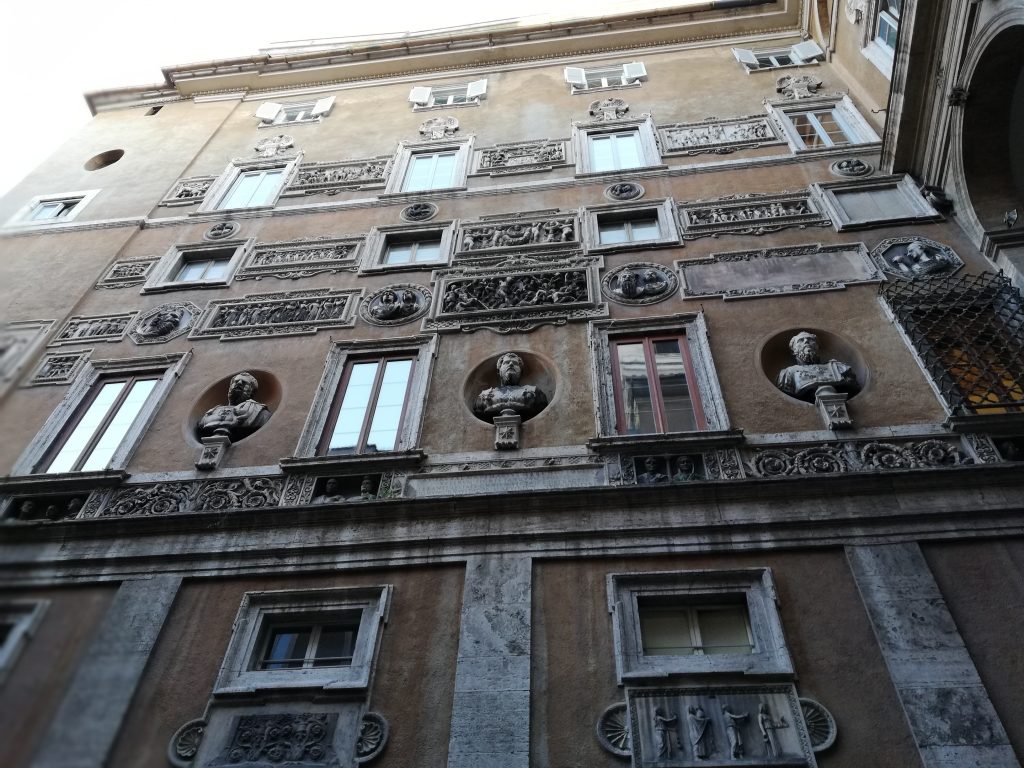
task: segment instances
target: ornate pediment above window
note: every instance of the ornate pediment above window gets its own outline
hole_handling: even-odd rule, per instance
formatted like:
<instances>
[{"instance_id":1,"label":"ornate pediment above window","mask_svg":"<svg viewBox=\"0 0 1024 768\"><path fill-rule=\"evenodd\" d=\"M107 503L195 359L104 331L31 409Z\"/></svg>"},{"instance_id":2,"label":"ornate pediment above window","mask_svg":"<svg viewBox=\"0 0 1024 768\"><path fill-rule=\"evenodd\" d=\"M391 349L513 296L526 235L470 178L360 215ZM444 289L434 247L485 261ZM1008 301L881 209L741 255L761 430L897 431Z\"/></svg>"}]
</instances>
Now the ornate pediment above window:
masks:
<instances>
[{"instance_id":1,"label":"ornate pediment above window","mask_svg":"<svg viewBox=\"0 0 1024 768\"><path fill-rule=\"evenodd\" d=\"M257 245L246 258L235 274L234 280L260 279L266 277L273 277L281 279L296 279L309 277L324 273L353 272L358 269L358 251L363 239L358 237L338 238L322 238L264 243Z\"/></svg>"},{"instance_id":2,"label":"ornate pediment above window","mask_svg":"<svg viewBox=\"0 0 1024 768\"><path fill-rule=\"evenodd\" d=\"M732 195L677 205L683 239L694 239L727 233L760 235L788 228L824 227L830 225L831 221L821 210L808 190L770 195L749 194L745 195Z\"/></svg>"},{"instance_id":3,"label":"ornate pediment above window","mask_svg":"<svg viewBox=\"0 0 1024 768\"><path fill-rule=\"evenodd\" d=\"M571 164L571 156L568 149L569 139L542 139L531 141L500 144L479 150L475 153L474 171L470 175L483 175L498 176L549 171L557 167L565 167Z\"/></svg>"},{"instance_id":4,"label":"ornate pediment above window","mask_svg":"<svg viewBox=\"0 0 1024 768\"><path fill-rule=\"evenodd\" d=\"M659 126L657 130L663 155L695 155L705 153L727 154L738 151L786 143L779 136L769 119L765 116L751 116L727 119L709 118L701 122Z\"/></svg>"},{"instance_id":5,"label":"ornate pediment above window","mask_svg":"<svg viewBox=\"0 0 1024 768\"><path fill-rule=\"evenodd\" d=\"M560 213L556 208L548 211L486 217L476 222L465 223L458 229L456 259L480 261L507 258L509 253L578 250L581 246L580 223L576 213Z\"/></svg>"},{"instance_id":6,"label":"ornate pediment above window","mask_svg":"<svg viewBox=\"0 0 1024 768\"><path fill-rule=\"evenodd\" d=\"M346 190L355 190L381 188L385 185L393 163L392 156L365 159L309 163L300 165L292 181L283 193L284 197L301 195L324 194L333 195Z\"/></svg>"},{"instance_id":7,"label":"ornate pediment above window","mask_svg":"<svg viewBox=\"0 0 1024 768\"><path fill-rule=\"evenodd\" d=\"M562 325L571 321L582 321L607 315L607 305L602 302L598 276L601 260L594 257L572 256L558 261L538 260L523 256L514 256L503 262L486 266L469 266L435 272L438 296L431 317L424 321L423 330L442 332L472 331L485 328L501 333L528 332L547 324Z\"/></svg>"}]
</instances>

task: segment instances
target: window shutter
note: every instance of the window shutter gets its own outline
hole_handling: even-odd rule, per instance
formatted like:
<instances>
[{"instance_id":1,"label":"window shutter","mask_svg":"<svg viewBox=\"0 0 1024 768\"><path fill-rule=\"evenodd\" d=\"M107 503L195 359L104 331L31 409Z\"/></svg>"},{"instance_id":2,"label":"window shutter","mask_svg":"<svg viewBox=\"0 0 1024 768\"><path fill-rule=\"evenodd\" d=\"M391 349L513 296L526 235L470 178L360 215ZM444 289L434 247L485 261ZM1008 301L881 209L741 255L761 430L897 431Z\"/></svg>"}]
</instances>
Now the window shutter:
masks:
<instances>
[{"instance_id":1,"label":"window shutter","mask_svg":"<svg viewBox=\"0 0 1024 768\"><path fill-rule=\"evenodd\" d=\"M759 68L759 63L756 56L751 50L739 48L733 48L732 50L734 55L739 62L752 69L756 69Z\"/></svg>"},{"instance_id":2,"label":"window shutter","mask_svg":"<svg viewBox=\"0 0 1024 768\"><path fill-rule=\"evenodd\" d=\"M416 105L425 105L429 103L431 96L431 87L417 86L411 89L409 96L409 101Z\"/></svg>"},{"instance_id":3,"label":"window shutter","mask_svg":"<svg viewBox=\"0 0 1024 768\"><path fill-rule=\"evenodd\" d=\"M566 67L564 70L565 81L573 86L581 88L586 88L587 84L585 71L583 68L573 67Z\"/></svg>"},{"instance_id":4,"label":"window shutter","mask_svg":"<svg viewBox=\"0 0 1024 768\"><path fill-rule=\"evenodd\" d=\"M641 62L634 62L623 65L623 72L624 80L628 82L634 82L642 79L647 76L645 65Z\"/></svg>"},{"instance_id":5,"label":"window shutter","mask_svg":"<svg viewBox=\"0 0 1024 768\"><path fill-rule=\"evenodd\" d=\"M272 122L278 115L282 108L281 104L273 102L265 102L257 110L255 114L259 119L265 122Z\"/></svg>"},{"instance_id":6,"label":"window shutter","mask_svg":"<svg viewBox=\"0 0 1024 768\"><path fill-rule=\"evenodd\" d=\"M814 40L809 40L792 46L792 54L802 62L808 62L823 58L824 52Z\"/></svg>"},{"instance_id":7,"label":"window shutter","mask_svg":"<svg viewBox=\"0 0 1024 768\"><path fill-rule=\"evenodd\" d=\"M486 97L487 83L487 79L484 79L471 82L467 85L466 94L467 99L482 99Z\"/></svg>"},{"instance_id":8,"label":"window shutter","mask_svg":"<svg viewBox=\"0 0 1024 768\"><path fill-rule=\"evenodd\" d=\"M334 95L317 101L316 101L310 113L310 117L315 117L328 114L332 109L335 99Z\"/></svg>"}]
</instances>

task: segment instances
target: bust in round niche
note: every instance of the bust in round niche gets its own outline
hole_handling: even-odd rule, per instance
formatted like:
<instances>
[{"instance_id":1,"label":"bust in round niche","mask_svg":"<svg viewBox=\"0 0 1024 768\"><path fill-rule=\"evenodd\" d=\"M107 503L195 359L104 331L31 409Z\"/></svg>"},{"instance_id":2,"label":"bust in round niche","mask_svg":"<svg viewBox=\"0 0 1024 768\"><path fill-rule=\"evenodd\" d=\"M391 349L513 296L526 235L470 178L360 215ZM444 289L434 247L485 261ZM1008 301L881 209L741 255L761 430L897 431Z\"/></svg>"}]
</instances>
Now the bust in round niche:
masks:
<instances>
[{"instance_id":1,"label":"bust in round niche","mask_svg":"<svg viewBox=\"0 0 1024 768\"><path fill-rule=\"evenodd\" d=\"M498 386L485 388L477 396L473 406L473 412L478 418L489 422L499 415L519 415L524 421L540 413L548 405L548 399L544 391L534 385L519 384L525 368L524 359L514 352L506 352L498 358L496 365L499 381Z\"/></svg>"},{"instance_id":2,"label":"bust in round niche","mask_svg":"<svg viewBox=\"0 0 1024 768\"><path fill-rule=\"evenodd\" d=\"M859 388L857 376L851 365L834 359L821 361L817 334L802 330L791 338L788 346L797 363L781 370L776 381L778 388L793 397L810 402L814 401L819 389L828 392L845 392L853 395Z\"/></svg>"},{"instance_id":3,"label":"bust in round niche","mask_svg":"<svg viewBox=\"0 0 1024 768\"><path fill-rule=\"evenodd\" d=\"M236 374L231 378L228 389L228 404L215 406L206 411L198 421L197 430L200 437L227 436L233 443L248 436L266 424L271 415L270 409L263 403L252 398L259 386L256 377L245 370Z\"/></svg>"}]
</instances>

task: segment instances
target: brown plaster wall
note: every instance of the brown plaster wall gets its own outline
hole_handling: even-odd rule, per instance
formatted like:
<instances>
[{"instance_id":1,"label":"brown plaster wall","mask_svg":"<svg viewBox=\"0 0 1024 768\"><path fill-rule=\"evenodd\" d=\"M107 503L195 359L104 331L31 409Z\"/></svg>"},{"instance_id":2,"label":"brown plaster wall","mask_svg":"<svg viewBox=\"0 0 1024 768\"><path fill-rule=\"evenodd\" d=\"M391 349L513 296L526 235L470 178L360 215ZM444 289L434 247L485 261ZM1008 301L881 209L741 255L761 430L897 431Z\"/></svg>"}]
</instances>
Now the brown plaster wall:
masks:
<instances>
[{"instance_id":1,"label":"brown plaster wall","mask_svg":"<svg viewBox=\"0 0 1024 768\"><path fill-rule=\"evenodd\" d=\"M33 636L29 638L0 692L0 740L3 765L13 768L26 766L52 723L69 685L116 592L116 586L81 588L58 588L0 593L0 599L27 600L49 600L49 605Z\"/></svg>"},{"instance_id":2,"label":"brown plaster wall","mask_svg":"<svg viewBox=\"0 0 1024 768\"><path fill-rule=\"evenodd\" d=\"M1020 640L1024 633L1024 541L1016 538L1000 541L926 544L922 549L972 659L1018 756L1024 755L1024 705L1020 699L1021 683L1024 678L1024 652Z\"/></svg>"},{"instance_id":3,"label":"brown plaster wall","mask_svg":"<svg viewBox=\"0 0 1024 768\"><path fill-rule=\"evenodd\" d=\"M181 589L154 650L109 761L110 768L166 768L166 747L175 730L187 721L201 716L225 654L237 610L245 591L302 589L390 584L394 586L388 623L381 636L369 707L387 717L392 730L384 759L395 768L420 768L425 765L443 765L446 760L458 638L463 576L462 567L437 567L388 572L367 572L314 576L282 576L257 579L187 582Z\"/></svg>"},{"instance_id":4,"label":"brown plaster wall","mask_svg":"<svg viewBox=\"0 0 1024 768\"><path fill-rule=\"evenodd\" d=\"M862 768L869 765L913 767L921 764L842 552L833 550L813 553L781 553L707 557L671 557L545 562L535 564L534 578L531 722L531 765L537 768L616 768L623 763L603 750L593 734L593 725L605 707L623 699L623 691L616 686L610 615L607 608L606 578L609 573L761 567L772 567L786 639L798 675L797 692L822 702L838 722L839 736L834 748L818 756L820 768Z\"/></svg>"},{"instance_id":5,"label":"brown plaster wall","mask_svg":"<svg viewBox=\"0 0 1024 768\"><path fill-rule=\"evenodd\" d=\"M880 135L884 126L885 114L877 111L887 107L890 88L890 79L864 55L862 45L865 25L873 26L876 20L865 17L859 24L851 24L846 17L842 4L837 11L838 17L835 39L832 44L834 50L832 63L839 78L844 82L857 106Z\"/></svg>"}]
</instances>

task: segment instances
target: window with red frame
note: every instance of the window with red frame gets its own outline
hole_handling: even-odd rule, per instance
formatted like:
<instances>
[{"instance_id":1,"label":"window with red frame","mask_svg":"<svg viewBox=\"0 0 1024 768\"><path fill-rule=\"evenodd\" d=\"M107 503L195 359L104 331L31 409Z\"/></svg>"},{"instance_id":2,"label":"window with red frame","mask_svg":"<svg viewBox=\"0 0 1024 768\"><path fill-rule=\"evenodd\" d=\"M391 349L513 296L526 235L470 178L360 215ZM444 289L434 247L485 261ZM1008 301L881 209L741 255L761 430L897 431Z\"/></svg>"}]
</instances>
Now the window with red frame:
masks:
<instances>
[{"instance_id":1,"label":"window with red frame","mask_svg":"<svg viewBox=\"0 0 1024 768\"><path fill-rule=\"evenodd\" d=\"M616 433L624 435L694 431L706 428L695 385L694 375L685 336L676 336L617 339L611 342L616 412Z\"/></svg>"}]
</instances>

